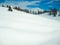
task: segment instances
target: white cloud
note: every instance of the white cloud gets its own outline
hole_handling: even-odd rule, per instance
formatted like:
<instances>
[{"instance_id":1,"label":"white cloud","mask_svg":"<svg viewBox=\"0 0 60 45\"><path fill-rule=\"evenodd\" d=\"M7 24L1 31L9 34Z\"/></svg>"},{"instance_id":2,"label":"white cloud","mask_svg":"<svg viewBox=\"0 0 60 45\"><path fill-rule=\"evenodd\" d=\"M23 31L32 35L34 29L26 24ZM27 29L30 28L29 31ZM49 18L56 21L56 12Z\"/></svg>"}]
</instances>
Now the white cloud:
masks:
<instances>
[{"instance_id":1,"label":"white cloud","mask_svg":"<svg viewBox=\"0 0 60 45\"><path fill-rule=\"evenodd\" d=\"M22 1L18 2L10 1L5 0L7 1L4 3L0 3L3 4L8 5L12 5L16 6L17 5L21 7L22 8L29 8L26 6L30 5L34 5L36 6L40 5L36 3L40 3L40 0L36 1L30 1L32 2L26 1Z\"/></svg>"},{"instance_id":2,"label":"white cloud","mask_svg":"<svg viewBox=\"0 0 60 45\"><path fill-rule=\"evenodd\" d=\"M33 5L38 6L40 4L35 4L41 2L39 1L31 1L33 2L25 1L21 1L23 2L19 2L18 5L23 8L27 8L28 5Z\"/></svg>"},{"instance_id":3,"label":"white cloud","mask_svg":"<svg viewBox=\"0 0 60 45\"><path fill-rule=\"evenodd\" d=\"M55 1L50 1L46 3L44 4L50 4L54 2Z\"/></svg>"},{"instance_id":4,"label":"white cloud","mask_svg":"<svg viewBox=\"0 0 60 45\"><path fill-rule=\"evenodd\" d=\"M52 3L56 4L60 4L60 0L52 0L44 4L52 4Z\"/></svg>"}]
</instances>

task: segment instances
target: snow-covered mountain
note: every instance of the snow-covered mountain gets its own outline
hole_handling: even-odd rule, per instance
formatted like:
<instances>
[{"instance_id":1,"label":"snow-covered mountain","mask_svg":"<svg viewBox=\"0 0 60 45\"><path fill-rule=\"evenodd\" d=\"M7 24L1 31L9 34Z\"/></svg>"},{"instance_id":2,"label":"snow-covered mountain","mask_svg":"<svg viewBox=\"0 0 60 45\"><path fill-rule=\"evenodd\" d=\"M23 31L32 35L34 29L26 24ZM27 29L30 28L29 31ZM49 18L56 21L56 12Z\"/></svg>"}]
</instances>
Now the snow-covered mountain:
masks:
<instances>
[{"instance_id":1,"label":"snow-covered mountain","mask_svg":"<svg viewBox=\"0 0 60 45\"><path fill-rule=\"evenodd\" d=\"M8 9L4 7L0 7L0 45L60 45L60 21L54 20L59 18L53 17L52 19L45 17L44 16L48 14L44 13L46 14L42 14L42 16L40 15L41 16L37 15L29 14L24 12L18 11L13 9L13 12L8 11ZM53 19L54 18L56 19Z\"/></svg>"},{"instance_id":2,"label":"snow-covered mountain","mask_svg":"<svg viewBox=\"0 0 60 45\"><path fill-rule=\"evenodd\" d=\"M30 10L37 11L45 11L43 9L37 8L33 8Z\"/></svg>"},{"instance_id":3,"label":"snow-covered mountain","mask_svg":"<svg viewBox=\"0 0 60 45\"><path fill-rule=\"evenodd\" d=\"M44 12L43 11L45 10L38 8L34 8L30 9L31 13L35 12L33 13L38 13L38 11Z\"/></svg>"}]
</instances>

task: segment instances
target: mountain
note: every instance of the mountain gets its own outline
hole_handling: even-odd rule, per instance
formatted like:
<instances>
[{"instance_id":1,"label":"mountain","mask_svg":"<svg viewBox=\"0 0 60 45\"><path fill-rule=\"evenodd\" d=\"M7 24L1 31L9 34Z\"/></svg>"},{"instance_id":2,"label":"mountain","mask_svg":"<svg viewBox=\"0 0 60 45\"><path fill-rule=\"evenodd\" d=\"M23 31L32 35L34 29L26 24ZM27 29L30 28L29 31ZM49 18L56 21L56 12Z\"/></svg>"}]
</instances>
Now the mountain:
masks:
<instances>
[{"instance_id":1,"label":"mountain","mask_svg":"<svg viewBox=\"0 0 60 45\"><path fill-rule=\"evenodd\" d=\"M45 11L43 9L37 8L32 8L31 10L36 11L40 10L38 11Z\"/></svg>"},{"instance_id":2,"label":"mountain","mask_svg":"<svg viewBox=\"0 0 60 45\"><path fill-rule=\"evenodd\" d=\"M38 10L39 11L43 12L45 10L38 8L33 8L29 9L30 13L33 13L38 14Z\"/></svg>"},{"instance_id":3,"label":"mountain","mask_svg":"<svg viewBox=\"0 0 60 45\"><path fill-rule=\"evenodd\" d=\"M54 20L59 18L56 18L59 16L51 18L53 16L47 16L48 14L47 13L39 15L35 15L26 13L24 12L18 11L13 9L13 12L8 11L8 8L4 7L0 7L0 45L59 45L60 43L60 24L59 26L60 22L60 21ZM50 18L47 18L48 17ZM56 19L53 19L54 18Z\"/></svg>"}]
</instances>

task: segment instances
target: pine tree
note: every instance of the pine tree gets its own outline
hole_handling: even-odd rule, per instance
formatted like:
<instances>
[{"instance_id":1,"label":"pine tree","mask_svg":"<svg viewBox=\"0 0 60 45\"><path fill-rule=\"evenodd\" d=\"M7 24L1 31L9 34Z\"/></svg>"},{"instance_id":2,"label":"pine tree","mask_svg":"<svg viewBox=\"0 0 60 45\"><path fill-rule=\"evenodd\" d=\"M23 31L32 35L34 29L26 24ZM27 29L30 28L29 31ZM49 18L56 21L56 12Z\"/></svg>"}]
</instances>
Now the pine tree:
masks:
<instances>
[{"instance_id":1,"label":"pine tree","mask_svg":"<svg viewBox=\"0 0 60 45\"><path fill-rule=\"evenodd\" d=\"M54 9L50 8L49 13L49 15L52 15L53 10Z\"/></svg>"},{"instance_id":2,"label":"pine tree","mask_svg":"<svg viewBox=\"0 0 60 45\"><path fill-rule=\"evenodd\" d=\"M9 8L8 4L6 7Z\"/></svg>"},{"instance_id":3,"label":"pine tree","mask_svg":"<svg viewBox=\"0 0 60 45\"><path fill-rule=\"evenodd\" d=\"M53 10L53 16L56 17L57 13L57 9L55 7Z\"/></svg>"},{"instance_id":4,"label":"pine tree","mask_svg":"<svg viewBox=\"0 0 60 45\"><path fill-rule=\"evenodd\" d=\"M38 9L38 14L40 14L40 11Z\"/></svg>"},{"instance_id":5,"label":"pine tree","mask_svg":"<svg viewBox=\"0 0 60 45\"><path fill-rule=\"evenodd\" d=\"M1 6L4 7L4 5Z\"/></svg>"},{"instance_id":6,"label":"pine tree","mask_svg":"<svg viewBox=\"0 0 60 45\"><path fill-rule=\"evenodd\" d=\"M59 11L59 17L60 15L60 9Z\"/></svg>"},{"instance_id":7,"label":"pine tree","mask_svg":"<svg viewBox=\"0 0 60 45\"><path fill-rule=\"evenodd\" d=\"M13 11L10 5L8 11Z\"/></svg>"},{"instance_id":8,"label":"pine tree","mask_svg":"<svg viewBox=\"0 0 60 45\"><path fill-rule=\"evenodd\" d=\"M17 9L16 5L13 9Z\"/></svg>"},{"instance_id":9,"label":"pine tree","mask_svg":"<svg viewBox=\"0 0 60 45\"><path fill-rule=\"evenodd\" d=\"M22 10L27 13L29 13L29 10L27 9Z\"/></svg>"}]
</instances>

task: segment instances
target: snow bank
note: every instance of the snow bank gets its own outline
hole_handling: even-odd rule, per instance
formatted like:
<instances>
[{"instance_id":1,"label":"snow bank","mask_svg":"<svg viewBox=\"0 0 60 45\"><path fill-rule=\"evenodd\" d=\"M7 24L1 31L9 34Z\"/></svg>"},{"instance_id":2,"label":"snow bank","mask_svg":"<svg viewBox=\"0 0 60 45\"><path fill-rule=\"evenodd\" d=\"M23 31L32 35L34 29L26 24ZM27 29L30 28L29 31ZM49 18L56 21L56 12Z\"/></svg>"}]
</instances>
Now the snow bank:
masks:
<instances>
[{"instance_id":1,"label":"snow bank","mask_svg":"<svg viewBox=\"0 0 60 45\"><path fill-rule=\"evenodd\" d=\"M53 20L51 19L45 18L41 16L30 14L24 12L13 10L13 12L7 11L7 8L4 8L0 7L0 45L59 45L60 42L59 38L60 40L60 34L59 36L60 32L60 24L59 26L60 22L60 21Z\"/></svg>"}]
</instances>

